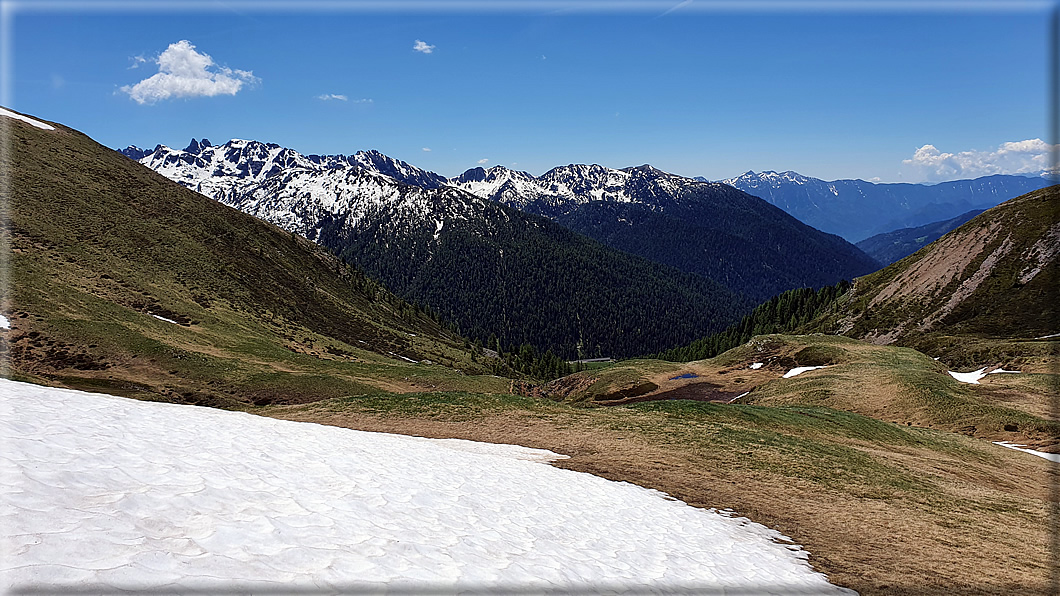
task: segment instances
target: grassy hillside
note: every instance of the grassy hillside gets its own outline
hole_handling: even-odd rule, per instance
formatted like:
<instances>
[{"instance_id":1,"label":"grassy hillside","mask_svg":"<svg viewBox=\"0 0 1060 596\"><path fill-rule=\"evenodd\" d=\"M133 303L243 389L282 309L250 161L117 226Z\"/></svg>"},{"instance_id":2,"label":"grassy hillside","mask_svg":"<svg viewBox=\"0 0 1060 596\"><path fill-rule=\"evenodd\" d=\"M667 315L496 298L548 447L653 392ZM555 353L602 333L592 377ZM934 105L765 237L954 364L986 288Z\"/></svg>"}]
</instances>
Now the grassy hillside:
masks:
<instances>
[{"instance_id":1,"label":"grassy hillside","mask_svg":"<svg viewBox=\"0 0 1060 596\"><path fill-rule=\"evenodd\" d=\"M9 147L2 165L11 191L5 241L10 248L11 286L0 307L13 324L3 335L13 377L152 398L220 405L241 402L301 401L384 390L399 392L427 388L498 389L507 383L492 377L467 376L487 369L464 348L465 342L425 313L399 299L371 279L306 240L192 192L66 127L44 130L3 117Z\"/></svg>"},{"instance_id":2,"label":"grassy hillside","mask_svg":"<svg viewBox=\"0 0 1060 596\"><path fill-rule=\"evenodd\" d=\"M932 351L935 356L959 355L964 347L960 341L948 341L943 338L968 337L995 340L1028 340L1060 332L1057 293L1060 282L1057 248L1060 244L1060 187L1053 186L1018 197L985 212L917 252L877 272L858 279L836 313L827 315L814 325L817 330L860 338L876 343L897 343Z\"/></svg>"},{"instance_id":3,"label":"grassy hillside","mask_svg":"<svg viewBox=\"0 0 1060 596\"><path fill-rule=\"evenodd\" d=\"M529 394L585 405L621 405L645 401L685 399L712 402L769 405L810 405L857 413L897 424L951 431L991 440L1013 440L1060 451L1060 423L1049 412L1050 400L1060 386L1060 377L1047 354L1035 360L1023 358L1019 374L992 374L975 385L957 382L940 362L910 348L875 345L844 337L817 335L806 336L764 335L711 359L684 363L643 360L622 361L602 370L585 371L526 390ZM794 367L826 366L786 379L782 376ZM982 362L980 366L1013 366L1002 361Z\"/></svg>"}]
</instances>

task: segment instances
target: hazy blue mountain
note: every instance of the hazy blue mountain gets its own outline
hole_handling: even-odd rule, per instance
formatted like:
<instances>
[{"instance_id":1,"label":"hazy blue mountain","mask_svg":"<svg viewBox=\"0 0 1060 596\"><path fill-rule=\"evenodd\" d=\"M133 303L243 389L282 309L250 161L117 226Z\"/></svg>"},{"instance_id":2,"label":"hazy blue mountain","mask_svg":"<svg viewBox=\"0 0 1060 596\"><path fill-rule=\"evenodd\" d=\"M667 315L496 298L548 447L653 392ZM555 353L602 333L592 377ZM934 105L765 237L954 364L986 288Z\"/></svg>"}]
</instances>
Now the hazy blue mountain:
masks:
<instances>
[{"instance_id":1,"label":"hazy blue mountain","mask_svg":"<svg viewBox=\"0 0 1060 596\"><path fill-rule=\"evenodd\" d=\"M749 172L722 182L764 199L807 224L821 230L839 235L854 243L874 235L908 227L914 227L952 218L972 210L990 208L1012 198L1049 185L1048 178L1013 175L994 175L968 180L960 180L935 184L875 183L859 180L844 180L826 181L792 172Z\"/></svg>"},{"instance_id":2,"label":"hazy blue mountain","mask_svg":"<svg viewBox=\"0 0 1060 596\"><path fill-rule=\"evenodd\" d=\"M971 211L950 219L912 228L904 228L870 237L857 243L857 246L883 266L893 263L917 251L958 227L984 211L980 209Z\"/></svg>"}]
</instances>

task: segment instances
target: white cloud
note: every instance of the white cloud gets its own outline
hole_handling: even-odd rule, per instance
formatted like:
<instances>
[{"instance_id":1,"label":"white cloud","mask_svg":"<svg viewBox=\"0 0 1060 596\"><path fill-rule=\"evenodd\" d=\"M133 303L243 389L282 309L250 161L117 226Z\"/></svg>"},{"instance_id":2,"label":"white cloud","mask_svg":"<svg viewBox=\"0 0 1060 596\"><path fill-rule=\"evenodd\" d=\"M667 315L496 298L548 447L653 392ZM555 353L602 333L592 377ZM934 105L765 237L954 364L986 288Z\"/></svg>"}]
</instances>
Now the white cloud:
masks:
<instances>
[{"instance_id":1,"label":"white cloud","mask_svg":"<svg viewBox=\"0 0 1060 596\"><path fill-rule=\"evenodd\" d=\"M127 69L136 69L141 65L147 62L146 58L142 55L138 55L134 57L130 57L130 61L133 63Z\"/></svg>"},{"instance_id":2,"label":"white cloud","mask_svg":"<svg viewBox=\"0 0 1060 596\"><path fill-rule=\"evenodd\" d=\"M428 147L423 147L422 150L424 152L431 152L432 150Z\"/></svg>"},{"instance_id":3,"label":"white cloud","mask_svg":"<svg viewBox=\"0 0 1060 596\"><path fill-rule=\"evenodd\" d=\"M209 55L195 51L195 46L185 39L169 46L155 61L159 67L159 72L131 86L127 85L120 88L139 104L152 103L170 98L226 95L234 95L246 84L253 84L260 80L249 71L226 68L210 69L216 65Z\"/></svg>"},{"instance_id":4,"label":"white cloud","mask_svg":"<svg viewBox=\"0 0 1060 596\"><path fill-rule=\"evenodd\" d=\"M936 182L998 174L1015 174L1036 173L1051 168L1050 152L1060 150L1060 145L1052 146L1038 138L1021 141L1001 143L995 151L968 150L956 153L943 152L931 144L924 145L916 150L911 158L902 161L902 177L914 181Z\"/></svg>"},{"instance_id":5,"label":"white cloud","mask_svg":"<svg viewBox=\"0 0 1060 596\"><path fill-rule=\"evenodd\" d=\"M477 161L478 164L486 164L489 160L490 159L484 158Z\"/></svg>"},{"instance_id":6,"label":"white cloud","mask_svg":"<svg viewBox=\"0 0 1060 596\"><path fill-rule=\"evenodd\" d=\"M346 102L349 98L345 95L339 94L324 94L316 96L316 98L323 101L337 100Z\"/></svg>"},{"instance_id":7,"label":"white cloud","mask_svg":"<svg viewBox=\"0 0 1060 596\"><path fill-rule=\"evenodd\" d=\"M417 39L414 44L413 49L416 51L428 54L432 53L436 46L427 44L427 43Z\"/></svg>"}]
</instances>

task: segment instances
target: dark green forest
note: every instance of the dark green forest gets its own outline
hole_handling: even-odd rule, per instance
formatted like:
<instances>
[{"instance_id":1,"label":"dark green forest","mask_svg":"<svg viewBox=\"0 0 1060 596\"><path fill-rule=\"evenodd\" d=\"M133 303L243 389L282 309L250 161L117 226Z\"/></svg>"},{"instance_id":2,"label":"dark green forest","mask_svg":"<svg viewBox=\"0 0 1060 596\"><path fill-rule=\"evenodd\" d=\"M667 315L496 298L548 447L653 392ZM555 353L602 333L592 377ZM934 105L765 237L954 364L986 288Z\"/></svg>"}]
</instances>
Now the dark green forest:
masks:
<instances>
[{"instance_id":1,"label":"dark green forest","mask_svg":"<svg viewBox=\"0 0 1060 596\"><path fill-rule=\"evenodd\" d=\"M428 306L444 319L454 322L459 333L485 344L493 336L504 352L518 352L525 343L541 355L550 352L560 359L607 356L626 357L661 350L724 329L753 307L754 302L700 275L688 273L612 249L545 219L486 201L477 205L488 217L446 217L448 205L437 199L434 205L446 226L436 239L434 229L413 229L393 220L393 214L374 214L354 233L340 216L321 221L316 240L368 273L403 298Z\"/></svg>"},{"instance_id":2,"label":"dark green forest","mask_svg":"<svg viewBox=\"0 0 1060 596\"><path fill-rule=\"evenodd\" d=\"M643 198L643 202L594 201L555 204L544 201L531 202L523 207L524 211L552 218L563 226L617 249L717 281L733 292L750 297L757 303L790 289L802 287L821 287L870 273L879 267L875 261L856 247L839 237L807 226L773 205L728 186L704 184L666 188L648 179L638 185L631 186L628 191Z\"/></svg>"},{"instance_id":3,"label":"dark green forest","mask_svg":"<svg viewBox=\"0 0 1060 596\"><path fill-rule=\"evenodd\" d=\"M720 332L696 340L687 345L660 352L649 357L676 362L685 362L710 358L743 344L756 335L793 332L830 308L836 308L839 298L847 292L852 284L844 280L834 285L818 289L802 288L786 291L762 303L737 323Z\"/></svg>"}]
</instances>

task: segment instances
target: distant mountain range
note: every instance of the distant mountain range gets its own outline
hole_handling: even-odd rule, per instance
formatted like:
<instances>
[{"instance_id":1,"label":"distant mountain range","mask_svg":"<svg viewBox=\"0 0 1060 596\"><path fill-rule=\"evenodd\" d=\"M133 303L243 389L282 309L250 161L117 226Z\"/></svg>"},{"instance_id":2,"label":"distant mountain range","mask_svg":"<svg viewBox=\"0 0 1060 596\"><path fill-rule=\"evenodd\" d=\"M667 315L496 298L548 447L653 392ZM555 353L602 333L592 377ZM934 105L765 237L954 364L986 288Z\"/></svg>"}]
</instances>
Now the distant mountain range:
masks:
<instances>
[{"instance_id":1,"label":"distant mountain range","mask_svg":"<svg viewBox=\"0 0 1060 596\"><path fill-rule=\"evenodd\" d=\"M766 171L758 173L749 172L721 182L762 198L809 225L821 230L839 235L852 242L858 242L874 235L949 219L972 210L991 208L1007 200L1052 184L1048 178L1014 175L994 175L968 180L960 180L929 185L900 183L874 183L861 180L844 180L826 181L789 171L783 172Z\"/></svg>"}]
</instances>

